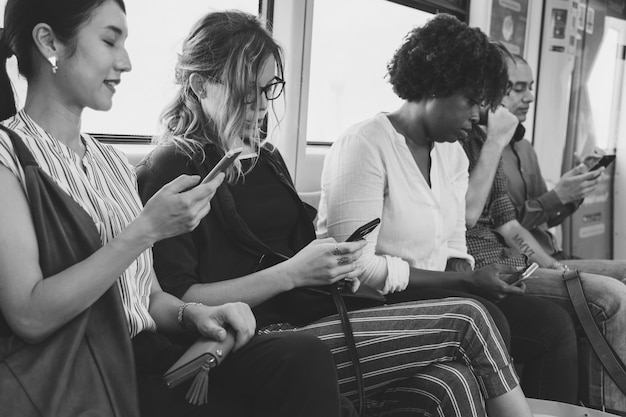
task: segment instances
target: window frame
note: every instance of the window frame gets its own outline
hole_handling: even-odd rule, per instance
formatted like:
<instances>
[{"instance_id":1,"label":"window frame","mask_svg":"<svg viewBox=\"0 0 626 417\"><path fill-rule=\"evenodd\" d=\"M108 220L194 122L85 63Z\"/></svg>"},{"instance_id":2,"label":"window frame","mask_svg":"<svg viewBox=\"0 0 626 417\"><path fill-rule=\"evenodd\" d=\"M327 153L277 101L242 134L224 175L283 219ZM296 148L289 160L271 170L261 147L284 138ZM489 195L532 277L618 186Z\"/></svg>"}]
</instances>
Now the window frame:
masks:
<instances>
[{"instance_id":1,"label":"window frame","mask_svg":"<svg viewBox=\"0 0 626 417\"><path fill-rule=\"evenodd\" d=\"M447 13L453 15L463 22L468 23L469 19L470 0L382 0L388 2L435 14L440 13ZM305 134L306 146L325 148L329 148L333 142L310 140L306 137L306 129L304 129ZM308 61L310 63L312 30L312 21L310 22L311 30L309 34L310 39L306 43L309 47L307 52L309 56ZM309 85L306 86L307 96L299 98L306 101L306 111L303 117L308 117L308 95ZM268 0L273 4L275 0ZM306 81L309 81L308 76Z\"/></svg>"}]
</instances>

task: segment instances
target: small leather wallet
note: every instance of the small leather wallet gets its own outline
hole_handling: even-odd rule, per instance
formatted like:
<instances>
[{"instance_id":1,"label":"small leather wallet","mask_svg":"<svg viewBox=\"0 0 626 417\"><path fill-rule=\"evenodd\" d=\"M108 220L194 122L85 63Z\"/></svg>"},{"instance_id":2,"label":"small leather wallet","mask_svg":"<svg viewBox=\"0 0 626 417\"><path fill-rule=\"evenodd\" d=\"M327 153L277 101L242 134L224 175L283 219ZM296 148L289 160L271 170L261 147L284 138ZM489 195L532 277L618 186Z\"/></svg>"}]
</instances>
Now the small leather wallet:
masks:
<instances>
[{"instance_id":1,"label":"small leather wallet","mask_svg":"<svg viewBox=\"0 0 626 417\"><path fill-rule=\"evenodd\" d=\"M207 403L208 389L208 375L211 369L216 368L232 349L235 341L234 335L228 333L226 339L221 342L202 337L191 346L167 371L164 375L164 379L168 388L173 388L190 379L194 378L188 392L185 398L192 404L201 405Z\"/></svg>"}]
</instances>

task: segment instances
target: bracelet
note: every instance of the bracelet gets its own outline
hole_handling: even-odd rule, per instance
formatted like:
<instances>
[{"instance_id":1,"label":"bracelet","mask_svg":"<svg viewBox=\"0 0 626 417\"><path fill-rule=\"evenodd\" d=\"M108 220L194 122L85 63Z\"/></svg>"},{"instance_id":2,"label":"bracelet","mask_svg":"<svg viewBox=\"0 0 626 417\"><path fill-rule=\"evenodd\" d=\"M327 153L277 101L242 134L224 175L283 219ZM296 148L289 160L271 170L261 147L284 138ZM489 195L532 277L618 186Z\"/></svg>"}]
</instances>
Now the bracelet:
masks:
<instances>
[{"instance_id":1,"label":"bracelet","mask_svg":"<svg viewBox=\"0 0 626 417\"><path fill-rule=\"evenodd\" d=\"M187 307L195 305L203 305L202 303L196 302L189 302L181 305L178 310L177 320L179 324L184 330L189 331L190 329L185 325L184 320L184 313Z\"/></svg>"}]
</instances>

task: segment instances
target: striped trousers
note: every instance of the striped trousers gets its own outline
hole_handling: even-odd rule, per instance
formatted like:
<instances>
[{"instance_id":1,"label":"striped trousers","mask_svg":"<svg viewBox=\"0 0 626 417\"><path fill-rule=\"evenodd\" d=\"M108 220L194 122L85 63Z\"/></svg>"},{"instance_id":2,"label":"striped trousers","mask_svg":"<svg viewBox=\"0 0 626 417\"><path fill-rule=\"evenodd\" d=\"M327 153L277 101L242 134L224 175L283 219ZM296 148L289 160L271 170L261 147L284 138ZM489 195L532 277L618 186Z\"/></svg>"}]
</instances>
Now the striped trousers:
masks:
<instances>
[{"instance_id":1,"label":"striped trousers","mask_svg":"<svg viewBox=\"0 0 626 417\"><path fill-rule=\"evenodd\" d=\"M483 400L504 394L517 386L519 382L503 342L491 318L482 305L475 301L461 298L449 298L383 306L349 313L362 370L369 411L378 416L485 416ZM339 316L330 316L306 326L289 330L313 334L326 343L331 350L338 374L340 392L353 400L357 398L356 383Z\"/></svg>"}]
</instances>

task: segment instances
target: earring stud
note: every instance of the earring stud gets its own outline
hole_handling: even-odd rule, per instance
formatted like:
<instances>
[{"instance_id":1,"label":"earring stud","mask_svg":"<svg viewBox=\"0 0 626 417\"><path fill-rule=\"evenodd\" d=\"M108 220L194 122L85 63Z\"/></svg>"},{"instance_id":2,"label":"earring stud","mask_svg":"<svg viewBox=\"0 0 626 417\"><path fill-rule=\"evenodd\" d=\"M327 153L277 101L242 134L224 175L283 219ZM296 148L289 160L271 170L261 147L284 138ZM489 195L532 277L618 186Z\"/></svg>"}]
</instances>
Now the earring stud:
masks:
<instances>
[{"instance_id":1,"label":"earring stud","mask_svg":"<svg viewBox=\"0 0 626 417\"><path fill-rule=\"evenodd\" d=\"M53 74L57 74L56 73L58 69L57 62L57 58L56 56L52 56L47 58L51 65Z\"/></svg>"}]
</instances>

